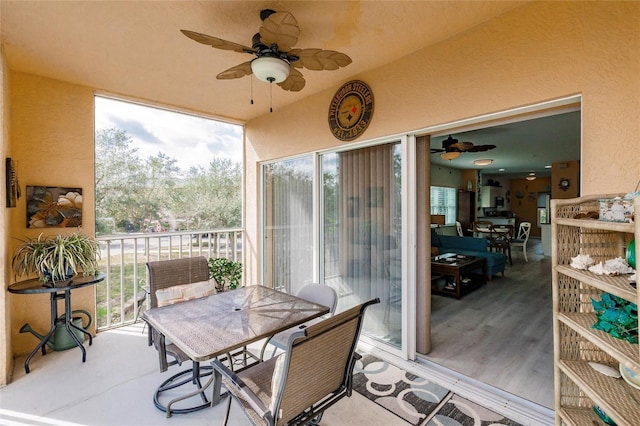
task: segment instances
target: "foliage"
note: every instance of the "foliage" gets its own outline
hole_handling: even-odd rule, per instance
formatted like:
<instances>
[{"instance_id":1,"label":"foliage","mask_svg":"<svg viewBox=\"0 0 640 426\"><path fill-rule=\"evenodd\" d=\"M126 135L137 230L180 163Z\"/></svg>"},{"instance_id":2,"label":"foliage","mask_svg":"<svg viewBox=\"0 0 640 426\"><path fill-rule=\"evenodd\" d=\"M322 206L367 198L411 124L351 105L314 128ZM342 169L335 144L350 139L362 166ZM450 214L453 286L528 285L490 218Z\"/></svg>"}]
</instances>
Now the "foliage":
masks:
<instances>
[{"instance_id":1,"label":"foliage","mask_svg":"<svg viewBox=\"0 0 640 426\"><path fill-rule=\"evenodd\" d=\"M16 251L12 259L12 266L16 277L28 276L33 273L38 275L40 279L46 282L50 280L54 282L66 279L70 275L74 275L81 271L86 275L95 274L98 270L98 261L100 257L100 251L98 242L89 236L78 233L74 233L70 235L57 235L53 237L43 237L43 233L34 239L19 240L22 242Z\"/></svg>"},{"instance_id":2,"label":"foliage","mask_svg":"<svg viewBox=\"0 0 640 426\"><path fill-rule=\"evenodd\" d=\"M187 172L180 171L176 160L162 153L142 160L137 149L132 147L132 140L125 131L112 128L96 131L96 225L98 234L112 234L116 232L130 232L149 231L151 223L172 221L174 230L229 228L241 226L242 200L241 196L242 170L241 164L227 159L214 158L207 168L192 168Z\"/></svg>"},{"instance_id":3,"label":"foliage","mask_svg":"<svg viewBox=\"0 0 640 426\"><path fill-rule=\"evenodd\" d=\"M638 312L637 305L633 303L614 295L603 293L598 301L591 299L597 318L597 322L592 327L605 332L616 338L626 340L632 343L638 343Z\"/></svg>"},{"instance_id":4,"label":"foliage","mask_svg":"<svg viewBox=\"0 0 640 426\"><path fill-rule=\"evenodd\" d=\"M242 168L240 163L234 163L230 159L214 158L209 164L209 168L197 167L192 167L178 189L173 193L172 204L172 213L184 223L188 224L188 229L203 229L232 228L241 226L242 208L242 202L241 198Z\"/></svg>"},{"instance_id":5,"label":"foliage","mask_svg":"<svg viewBox=\"0 0 640 426\"><path fill-rule=\"evenodd\" d=\"M223 291L227 288L232 289L239 287L242 274L243 266L241 262L232 260L225 258L209 258L208 263L210 275L210 278L214 279L216 283L216 289L219 291Z\"/></svg>"}]
</instances>

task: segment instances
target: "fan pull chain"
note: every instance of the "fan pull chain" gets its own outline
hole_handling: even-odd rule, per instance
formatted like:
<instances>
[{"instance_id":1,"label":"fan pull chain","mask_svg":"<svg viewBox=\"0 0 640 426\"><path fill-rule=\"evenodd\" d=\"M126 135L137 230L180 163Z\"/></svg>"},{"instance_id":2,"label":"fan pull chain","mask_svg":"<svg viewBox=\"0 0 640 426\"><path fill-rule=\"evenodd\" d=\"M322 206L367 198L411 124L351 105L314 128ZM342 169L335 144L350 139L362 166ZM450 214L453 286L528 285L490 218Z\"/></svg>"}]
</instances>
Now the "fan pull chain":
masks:
<instances>
[{"instance_id":1,"label":"fan pull chain","mask_svg":"<svg viewBox=\"0 0 640 426\"><path fill-rule=\"evenodd\" d=\"M275 78L271 77L268 77L267 80L269 81L270 91L270 113L272 113L273 112L272 103L273 82L275 81Z\"/></svg>"},{"instance_id":2,"label":"fan pull chain","mask_svg":"<svg viewBox=\"0 0 640 426\"><path fill-rule=\"evenodd\" d=\"M253 93L253 75L251 75L250 82L250 104L252 105L254 104Z\"/></svg>"}]
</instances>

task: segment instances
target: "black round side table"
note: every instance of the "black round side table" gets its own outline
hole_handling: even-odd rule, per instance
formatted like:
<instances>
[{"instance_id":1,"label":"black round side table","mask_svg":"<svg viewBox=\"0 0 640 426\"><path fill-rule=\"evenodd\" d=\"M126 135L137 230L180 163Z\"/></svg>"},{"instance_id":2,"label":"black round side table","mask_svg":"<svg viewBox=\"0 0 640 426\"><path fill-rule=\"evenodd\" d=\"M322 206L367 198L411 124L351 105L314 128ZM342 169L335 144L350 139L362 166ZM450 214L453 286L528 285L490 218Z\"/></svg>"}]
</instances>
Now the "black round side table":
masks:
<instances>
[{"instance_id":1,"label":"black round side table","mask_svg":"<svg viewBox=\"0 0 640 426\"><path fill-rule=\"evenodd\" d=\"M89 337L89 345L92 345L92 334L80 327L76 326L72 321L71 298L71 292L72 290L93 285L104 280L104 273L92 276L87 276L77 275L67 282L61 283L57 283L60 287L49 286L38 279L33 279L17 282L8 286L8 292L16 294L35 294L50 293L51 327L48 333L42 337L40 341L33 351L27 357L25 363L25 370L27 374L30 372L29 363L32 358L40 349L45 356L47 342L54 334L58 327L65 327L75 343L82 350L82 362L86 362L86 351L82 343L71 328L78 330ZM57 300L65 300L65 310L64 319L58 319L58 313Z\"/></svg>"}]
</instances>

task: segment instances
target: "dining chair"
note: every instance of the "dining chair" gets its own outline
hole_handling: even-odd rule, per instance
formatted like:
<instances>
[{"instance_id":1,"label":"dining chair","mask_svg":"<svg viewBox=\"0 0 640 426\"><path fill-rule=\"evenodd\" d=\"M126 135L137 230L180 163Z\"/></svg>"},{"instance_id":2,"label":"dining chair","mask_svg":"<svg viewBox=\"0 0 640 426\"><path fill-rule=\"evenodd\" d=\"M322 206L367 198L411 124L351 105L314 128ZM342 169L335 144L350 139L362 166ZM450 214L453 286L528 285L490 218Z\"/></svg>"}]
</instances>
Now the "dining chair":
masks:
<instances>
[{"instance_id":1,"label":"dining chair","mask_svg":"<svg viewBox=\"0 0 640 426\"><path fill-rule=\"evenodd\" d=\"M493 224L492 222L488 221L474 221L472 224L472 228L474 235L474 237L483 237L490 232L490 228Z\"/></svg>"},{"instance_id":2,"label":"dining chair","mask_svg":"<svg viewBox=\"0 0 640 426\"><path fill-rule=\"evenodd\" d=\"M366 308L373 304L380 303L379 299L375 298L297 331L289 336L285 352L268 360L234 373L218 360L212 362L216 379L220 379L231 395L253 423L257 425L318 424L325 410L346 396L350 397L352 393L352 381L354 364L358 356L355 351L358 341ZM232 400L230 396L223 424L227 425Z\"/></svg>"},{"instance_id":3,"label":"dining chair","mask_svg":"<svg viewBox=\"0 0 640 426\"><path fill-rule=\"evenodd\" d=\"M316 303L329 308L329 316L334 314L337 304L337 293L331 286L315 283L310 283L303 286L298 292L296 296L302 299ZM306 322L303 324L281 332L269 338L263 345L260 355L260 359L263 360L266 347L270 344L274 347L271 357L275 355L277 349L286 349L287 343L289 338L293 333L318 322L322 321L322 318L317 318Z\"/></svg>"},{"instance_id":4,"label":"dining chair","mask_svg":"<svg viewBox=\"0 0 640 426\"><path fill-rule=\"evenodd\" d=\"M489 228L490 232L489 234L487 248L488 246L489 251L500 251L507 255L509 260L510 265L512 265L511 248L511 244L514 234L514 227L511 225L495 225L491 224Z\"/></svg>"},{"instance_id":5,"label":"dining chair","mask_svg":"<svg viewBox=\"0 0 640 426\"><path fill-rule=\"evenodd\" d=\"M527 248L526 248L530 233L531 227L532 226L530 222L521 222L519 226L518 232L515 238L511 242L511 247L522 247L525 261L528 262L527 253Z\"/></svg>"}]
</instances>

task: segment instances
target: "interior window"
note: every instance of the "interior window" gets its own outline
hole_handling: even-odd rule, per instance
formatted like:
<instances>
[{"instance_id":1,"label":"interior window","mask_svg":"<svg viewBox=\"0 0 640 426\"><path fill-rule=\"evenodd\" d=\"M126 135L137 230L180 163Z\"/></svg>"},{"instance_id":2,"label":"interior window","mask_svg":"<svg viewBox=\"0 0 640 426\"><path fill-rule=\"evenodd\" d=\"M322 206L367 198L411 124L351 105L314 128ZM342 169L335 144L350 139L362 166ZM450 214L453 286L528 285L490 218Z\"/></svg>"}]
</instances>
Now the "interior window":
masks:
<instances>
[{"instance_id":1,"label":"interior window","mask_svg":"<svg viewBox=\"0 0 640 426\"><path fill-rule=\"evenodd\" d=\"M454 224L456 220L456 189L445 187L432 186L430 190L430 202L431 204L430 215L445 215L445 224Z\"/></svg>"}]
</instances>

